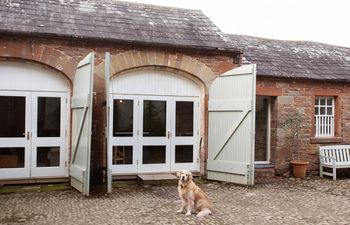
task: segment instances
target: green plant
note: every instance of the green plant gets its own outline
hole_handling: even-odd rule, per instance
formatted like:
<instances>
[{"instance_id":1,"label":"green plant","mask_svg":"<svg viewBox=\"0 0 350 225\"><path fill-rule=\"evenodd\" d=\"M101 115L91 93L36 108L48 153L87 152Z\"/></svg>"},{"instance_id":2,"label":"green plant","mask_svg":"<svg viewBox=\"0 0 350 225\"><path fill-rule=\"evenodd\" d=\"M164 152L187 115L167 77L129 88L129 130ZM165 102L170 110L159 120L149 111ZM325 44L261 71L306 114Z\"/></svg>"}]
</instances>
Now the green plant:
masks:
<instances>
[{"instance_id":1,"label":"green plant","mask_svg":"<svg viewBox=\"0 0 350 225\"><path fill-rule=\"evenodd\" d=\"M298 111L293 111L295 112L290 113L281 124L281 126L285 131L286 142L288 146L292 153L292 159L300 161L301 157L300 148L300 132L302 128L306 126L306 123L302 115L303 114Z\"/></svg>"}]
</instances>

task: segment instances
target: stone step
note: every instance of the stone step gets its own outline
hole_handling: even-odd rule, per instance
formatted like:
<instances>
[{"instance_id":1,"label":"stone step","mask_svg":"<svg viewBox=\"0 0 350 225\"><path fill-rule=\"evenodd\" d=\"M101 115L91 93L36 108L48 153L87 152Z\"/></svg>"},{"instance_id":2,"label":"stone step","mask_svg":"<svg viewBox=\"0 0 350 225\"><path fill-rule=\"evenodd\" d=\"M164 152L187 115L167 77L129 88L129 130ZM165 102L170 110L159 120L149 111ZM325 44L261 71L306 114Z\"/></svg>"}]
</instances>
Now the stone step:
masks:
<instances>
[{"instance_id":1,"label":"stone step","mask_svg":"<svg viewBox=\"0 0 350 225\"><path fill-rule=\"evenodd\" d=\"M178 178L174 175L170 173L164 173L160 174L139 174L137 175L138 179L139 182L145 185L149 185L168 184L177 184Z\"/></svg>"},{"instance_id":2,"label":"stone step","mask_svg":"<svg viewBox=\"0 0 350 225\"><path fill-rule=\"evenodd\" d=\"M273 168L255 168L255 173L254 180L255 178L255 183L268 183L276 179L275 173L275 169Z\"/></svg>"}]
</instances>

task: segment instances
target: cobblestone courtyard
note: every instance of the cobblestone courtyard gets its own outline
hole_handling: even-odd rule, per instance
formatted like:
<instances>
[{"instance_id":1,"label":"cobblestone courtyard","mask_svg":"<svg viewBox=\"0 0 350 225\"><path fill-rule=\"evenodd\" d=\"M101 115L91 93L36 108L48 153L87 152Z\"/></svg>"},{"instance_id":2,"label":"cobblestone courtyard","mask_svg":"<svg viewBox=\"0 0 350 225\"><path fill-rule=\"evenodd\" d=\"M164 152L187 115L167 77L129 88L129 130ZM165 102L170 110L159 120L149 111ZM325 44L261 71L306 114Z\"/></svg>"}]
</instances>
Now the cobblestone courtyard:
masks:
<instances>
[{"instance_id":1,"label":"cobblestone courtyard","mask_svg":"<svg viewBox=\"0 0 350 225\"><path fill-rule=\"evenodd\" d=\"M312 178L307 180L289 179L282 179L270 184L258 184L253 188L249 188L226 183L212 182L203 182L199 185L207 192L214 205L214 215L199 219L194 215L187 217L183 214L175 214L181 204L177 194L176 185L148 186L143 186L132 183L123 184L115 183L113 193L109 195L96 194L86 198L73 189L62 191L40 191L5 194L0 194L0 224L31 224L40 225L69 224L75 225L84 224L111 224L115 225L124 224L229 224L325 224L350 224L350 179L337 180Z\"/></svg>"}]
</instances>

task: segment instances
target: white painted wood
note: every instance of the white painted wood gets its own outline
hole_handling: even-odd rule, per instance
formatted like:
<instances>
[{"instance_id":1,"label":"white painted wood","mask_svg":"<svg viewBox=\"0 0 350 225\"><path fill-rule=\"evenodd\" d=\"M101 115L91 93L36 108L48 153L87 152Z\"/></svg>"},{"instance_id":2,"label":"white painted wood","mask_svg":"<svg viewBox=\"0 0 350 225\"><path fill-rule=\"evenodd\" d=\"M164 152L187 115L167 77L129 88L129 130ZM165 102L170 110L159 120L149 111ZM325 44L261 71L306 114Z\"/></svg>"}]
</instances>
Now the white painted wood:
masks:
<instances>
[{"instance_id":1,"label":"white painted wood","mask_svg":"<svg viewBox=\"0 0 350 225\"><path fill-rule=\"evenodd\" d=\"M143 96L139 98L139 103L138 118L139 122L138 124L139 136L138 143L139 147L138 158L138 172L140 173L159 172L170 171L170 142L171 120L171 112L173 108L170 103L170 98L166 97L154 96ZM143 117L144 101L148 101L146 100L162 101L166 102L166 127L165 131L164 136L160 137L147 137L143 135ZM143 164L143 146L165 146L165 163L155 164Z\"/></svg>"},{"instance_id":2,"label":"white painted wood","mask_svg":"<svg viewBox=\"0 0 350 225\"><path fill-rule=\"evenodd\" d=\"M199 146L200 134L199 130L200 122L200 108L199 99L202 94L198 85L193 81L182 76L162 71L150 71L136 71L127 73L113 78L108 85L109 101L109 111L110 119L108 131L109 131L109 145L108 149L110 171L112 175L125 174L132 174L150 172L163 172L176 171L181 168L195 171L199 171ZM165 137L143 137L142 133L143 125L143 100L162 100L167 102L167 128L166 130L169 135ZM112 133L113 129L113 99L132 99L134 102L134 129L133 137L113 137ZM194 137L175 137L175 107L176 101L194 101ZM166 146L166 164L152 164L146 165L142 164L142 149L144 145L162 145ZM113 146L124 145L133 146L134 159L132 165L112 165L112 152ZM193 145L193 163L175 163L175 145Z\"/></svg>"},{"instance_id":3,"label":"white painted wood","mask_svg":"<svg viewBox=\"0 0 350 225\"><path fill-rule=\"evenodd\" d=\"M336 181L336 169L339 168L350 168L350 145L334 145L330 146L320 146L319 150L320 164L320 178L324 175L332 176L334 181L335 179ZM332 173L323 171L324 167L328 168L332 168Z\"/></svg>"},{"instance_id":4,"label":"white painted wood","mask_svg":"<svg viewBox=\"0 0 350 225\"><path fill-rule=\"evenodd\" d=\"M73 88L72 124L72 149L70 173L71 177L71 185L85 195L89 195L90 169L91 145L92 108L93 88L94 60L94 53L90 53L80 62L75 74ZM82 102L86 104L74 104L77 102Z\"/></svg>"},{"instance_id":5,"label":"white painted wood","mask_svg":"<svg viewBox=\"0 0 350 225\"><path fill-rule=\"evenodd\" d=\"M200 124L200 105L199 98L187 97L175 97L177 98L172 98L171 103L173 107L171 118L171 163L170 161L171 167L170 171L175 172L183 169L191 171L199 171L199 166L200 130L199 126ZM193 122L193 136L179 137L176 136L176 102L183 101L193 102L194 109ZM176 145L193 145L193 162L189 163L176 163L175 159L176 149Z\"/></svg>"},{"instance_id":6,"label":"white painted wood","mask_svg":"<svg viewBox=\"0 0 350 225\"><path fill-rule=\"evenodd\" d=\"M163 71L135 71L122 75L118 76L112 79L110 83L110 89L111 93L115 94L138 95L148 95L171 96L192 96L196 97L201 96L201 92L197 84L193 81L189 79L182 76Z\"/></svg>"},{"instance_id":7,"label":"white painted wood","mask_svg":"<svg viewBox=\"0 0 350 225\"><path fill-rule=\"evenodd\" d=\"M111 170L111 174L117 175L120 174L131 174L153 172L175 172L181 169L186 169L194 171L199 171L199 151L200 131L199 133L200 118L199 114L200 110L199 98L189 97L148 96L122 95L110 95L110 110L109 133L110 133L108 153L110 158L109 163ZM145 137L142 135L143 125L143 101L146 100L166 101L167 107L167 131L164 137ZM133 137L113 137L113 100L133 100L134 104L133 115ZM176 120L175 107L177 101L189 101L193 102L194 110L193 132L195 136L187 137L176 137L175 132ZM142 147L149 145L161 145L166 146L166 163L162 164L142 164ZM113 146L133 146L133 164L125 165L112 165L112 156ZM175 163L175 151L176 145L193 145L193 163Z\"/></svg>"},{"instance_id":8,"label":"white painted wood","mask_svg":"<svg viewBox=\"0 0 350 225\"><path fill-rule=\"evenodd\" d=\"M63 76L56 73L43 67L38 66L27 63L10 61L0 61L0 74L2 82L0 82L0 90L7 90L30 91L57 92L68 92L69 82Z\"/></svg>"},{"instance_id":9,"label":"white painted wood","mask_svg":"<svg viewBox=\"0 0 350 225\"><path fill-rule=\"evenodd\" d=\"M256 65L245 65L227 72L212 82L209 92L208 151L208 163L207 167L209 179L240 183L241 184L250 185L254 185L254 157L255 113L255 93Z\"/></svg>"},{"instance_id":10,"label":"white painted wood","mask_svg":"<svg viewBox=\"0 0 350 225\"><path fill-rule=\"evenodd\" d=\"M38 140L32 138L36 129L37 113L37 105L36 96L60 96L63 108L61 121L64 125L63 136L69 135L69 129L66 129L67 121L69 117L69 110L65 107L69 100L66 96L69 96L69 82L64 76L46 68L33 64L21 62L9 61L0 61L0 74L2 82L0 82L0 92L13 96L26 96L27 101L26 110L26 125L26 131L31 137L25 141L26 145L25 156L25 169L5 169L9 171L4 176L0 175L0 179L9 179L43 177L68 176L68 169L65 165L69 147L66 137L60 144L62 151L60 155L61 159L61 164L59 168L37 168L34 163L36 159L36 149ZM7 145L2 138L0 140L0 145ZM19 145L22 142L18 140L16 141ZM39 142L44 141L41 138ZM14 142L14 138L10 139Z\"/></svg>"},{"instance_id":11,"label":"white painted wood","mask_svg":"<svg viewBox=\"0 0 350 225\"><path fill-rule=\"evenodd\" d=\"M110 111L112 107L111 108L111 103L110 94L109 88L110 86L110 53L106 51L105 58L105 84L106 112L106 122L105 133L106 139L107 159L107 193L111 193L112 191L112 172L111 167L112 157L111 142L110 144L111 138L110 136L112 132L110 129L113 129L113 126L109 123L112 121L109 117L113 114Z\"/></svg>"},{"instance_id":12,"label":"white painted wood","mask_svg":"<svg viewBox=\"0 0 350 225\"><path fill-rule=\"evenodd\" d=\"M30 178L30 170L31 144L31 140L27 138L30 133L32 124L31 123L31 92L5 91L0 91L0 96L14 96L25 97L25 133L26 133L24 137L8 138L0 138L0 148L13 147L24 147L24 168L0 168L0 180L3 179Z\"/></svg>"},{"instance_id":13,"label":"white painted wood","mask_svg":"<svg viewBox=\"0 0 350 225\"><path fill-rule=\"evenodd\" d=\"M32 140L31 144L32 146L31 161L31 176L36 177L62 176L67 176L67 170L64 164L68 161L67 154L68 153L66 143L67 145L66 129L67 131L67 103L66 101L67 97L65 93L41 92L32 92L32 108L33 108L31 120L32 122L32 129L31 136ZM61 109L60 116L61 114L60 129L60 137L37 137L38 109L38 97L55 97L60 98L60 105ZM60 147L60 165L57 167L37 167L37 147Z\"/></svg>"},{"instance_id":14,"label":"white painted wood","mask_svg":"<svg viewBox=\"0 0 350 225\"><path fill-rule=\"evenodd\" d=\"M126 95L109 95L109 103L110 101L109 112L110 117L109 124L109 141L108 152L109 158L108 163L109 161L109 167L111 171L111 174L133 174L137 173L137 167L139 155L138 146L138 138L139 126L138 128L139 120L139 109L138 105L139 99L134 96ZM131 137L113 137L113 108L115 100L129 100L133 101L133 133ZM122 165L113 165L112 162L113 158L112 154L113 150L113 146L132 146L133 150L133 157L132 164Z\"/></svg>"},{"instance_id":15,"label":"white painted wood","mask_svg":"<svg viewBox=\"0 0 350 225\"><path fill-rule=\"evenodd\" d=\"M315 107L315 108L319 109L317 115L315 112L315 136L318 137L333 137L335 132L334 128L334 124L335 114L334 116L335 108L335 102L334 97L317 97ZM329 114L327 109L328 109L331 108L331 114ZM330 105L327 104L328 101L331 101L332 104ZM321 112L321 108L322 110L324 112ZM324 101L324 103L321 102Z\"/></svg>"}]
</instances>

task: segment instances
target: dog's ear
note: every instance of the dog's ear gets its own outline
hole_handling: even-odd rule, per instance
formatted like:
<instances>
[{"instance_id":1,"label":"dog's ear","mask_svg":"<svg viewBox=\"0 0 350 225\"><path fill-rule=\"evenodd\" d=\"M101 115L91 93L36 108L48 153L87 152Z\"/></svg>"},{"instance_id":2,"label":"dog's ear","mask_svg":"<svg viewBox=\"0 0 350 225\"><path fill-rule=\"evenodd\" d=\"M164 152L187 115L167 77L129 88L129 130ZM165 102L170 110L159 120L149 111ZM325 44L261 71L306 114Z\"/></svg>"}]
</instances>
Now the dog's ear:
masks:
<instances>
[{"instance_id":1,"label":"dog's ear","mask_svg":"<svg viewBox=\"0 0 350 225\"><path fill-rule=\"evenodd\" d=\"M177 177L179 178L181 174L181 171L178 171L176 174Z\"/></svg>"},{"instance_id":2,"label":"dog's ear","mask_svg":"<svg viewBox=\"0 0 350 225\"><path fill-rule=\"evenodd\" d=\"M191 172L189 170L188 175L189 173L189 179L192 180L193 178L193 176Z\"/></svg>"}]
</instances>

